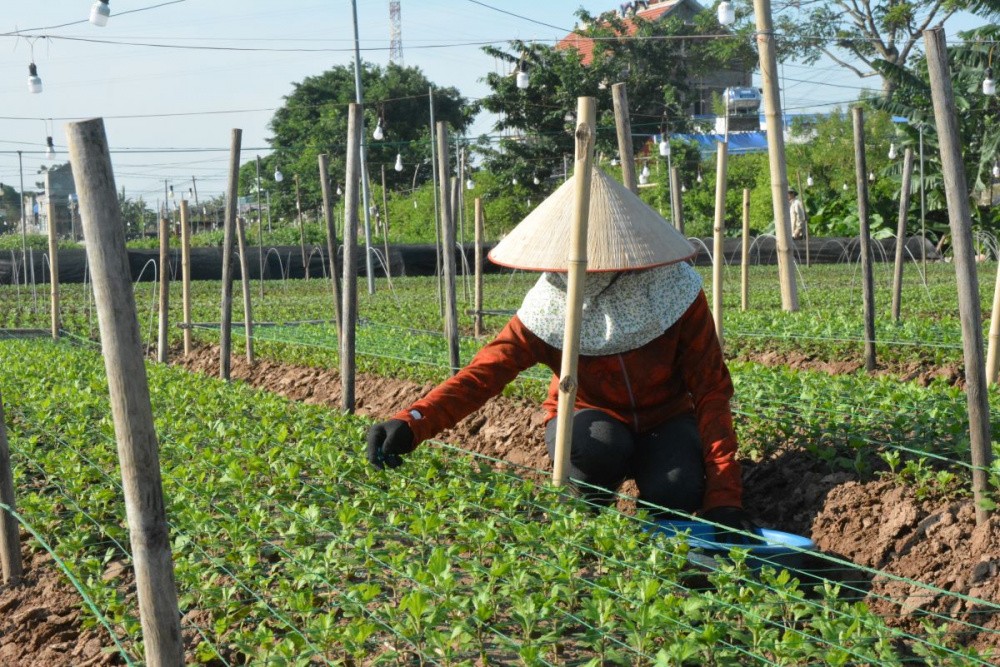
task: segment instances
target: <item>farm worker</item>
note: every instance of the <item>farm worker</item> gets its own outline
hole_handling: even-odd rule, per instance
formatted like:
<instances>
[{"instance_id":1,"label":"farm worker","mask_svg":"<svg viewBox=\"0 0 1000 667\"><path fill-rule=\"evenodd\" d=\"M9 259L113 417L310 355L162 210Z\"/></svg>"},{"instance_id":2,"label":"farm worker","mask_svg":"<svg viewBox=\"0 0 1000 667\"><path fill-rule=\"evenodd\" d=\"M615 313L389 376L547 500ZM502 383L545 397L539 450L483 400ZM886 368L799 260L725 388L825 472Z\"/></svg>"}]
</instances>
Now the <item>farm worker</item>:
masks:
<instances>
[{"instance_id":1,"label":"farm worker","mask_svg":"<svg viewBox=\"0 0 1000 667\"><path fill-rule=\"evenodd\" d=\"M794 240L799 240L803 239L807 223L807 215L803 204L799 198L796 190L789 190L788 195L792 228L792 236Z\"/></svg>"},{"instance_id":2,"label":"farm worker","mask_svg":"<svg viewBox=\"0 0 1000 667\"><path fill-rule=\"evenodd\" d=\"M590 502L609 505L625 478L636 480L640 500L660 508L653 514L666 515L670 509L700 513L710 521L742 529L753 527L742 507L742 486L730 405L733 387L698 273L685 261L696 253L686 239L638 197L596 168L593 172L576 403L572 426L569 477ZM493 262L508 267L543 272L503 330L466 367L388 421L372 426L367 435L367 457L372 465L394 467L421 442L453 426L498 393L522 371L540 362L555 372L543 408L547 414L545 437L550 456L554 455L559 374L565 324L567 259L574 194L571 178L513 229L488 255Z\"/></svg>"}]
</instances>

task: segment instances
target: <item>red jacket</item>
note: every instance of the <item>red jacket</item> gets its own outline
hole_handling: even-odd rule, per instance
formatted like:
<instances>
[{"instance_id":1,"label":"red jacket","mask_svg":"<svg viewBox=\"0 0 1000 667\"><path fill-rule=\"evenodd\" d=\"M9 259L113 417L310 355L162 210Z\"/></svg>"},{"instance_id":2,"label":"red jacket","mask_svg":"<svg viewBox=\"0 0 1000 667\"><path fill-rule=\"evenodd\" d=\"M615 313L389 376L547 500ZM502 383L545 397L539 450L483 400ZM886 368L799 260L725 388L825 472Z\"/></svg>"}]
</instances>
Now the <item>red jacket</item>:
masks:
<instances>
[{"instance_id":1,"label":"red jacket","mask_svg":"<svg viewBox=\"0 0 1000 667\"><path fill-rule=\"evenodd\" d=\"M703 509L724 506L742 507L741 469L735 458L736 444L729 401L734 389L719 345L705 295L702 291L680 319L659 337L637 349L609 356L579 356L576 409L597 408L628 425L633 432L642 433L682 414L694 413L703 445L706 479ZM537 338L515 315L496 338L481 350L466 367L405 410L393 416L410 424L417 443L453 426L497 394L522 371L540 362L555 372L543 407L549 419L556 417L561 351ZM423 416L417 420L409 410L416 410Z\"/></svg>"}]
</instances>

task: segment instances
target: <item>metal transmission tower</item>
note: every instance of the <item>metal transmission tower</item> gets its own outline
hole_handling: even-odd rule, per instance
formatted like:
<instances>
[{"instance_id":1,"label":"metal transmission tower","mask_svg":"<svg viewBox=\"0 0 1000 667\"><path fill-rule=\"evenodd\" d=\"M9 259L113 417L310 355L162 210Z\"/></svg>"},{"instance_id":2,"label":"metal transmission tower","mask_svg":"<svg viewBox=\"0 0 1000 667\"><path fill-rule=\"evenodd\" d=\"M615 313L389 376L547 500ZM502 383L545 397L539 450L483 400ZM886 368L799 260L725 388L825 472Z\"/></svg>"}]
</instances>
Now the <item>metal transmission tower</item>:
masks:
<instances>
[{"instance_id":1,"label":"metal transmission tower","mask_svg":"<svg viewBox=\"0 0 1000 667\"><path fill-rule=\"evenodd\" d=\"M401 32L401 15L400 0L389 0L390 24L390 50L389 57L391 62L399 65L403 65L403 54Z\"/></svg>"}]
</instances>

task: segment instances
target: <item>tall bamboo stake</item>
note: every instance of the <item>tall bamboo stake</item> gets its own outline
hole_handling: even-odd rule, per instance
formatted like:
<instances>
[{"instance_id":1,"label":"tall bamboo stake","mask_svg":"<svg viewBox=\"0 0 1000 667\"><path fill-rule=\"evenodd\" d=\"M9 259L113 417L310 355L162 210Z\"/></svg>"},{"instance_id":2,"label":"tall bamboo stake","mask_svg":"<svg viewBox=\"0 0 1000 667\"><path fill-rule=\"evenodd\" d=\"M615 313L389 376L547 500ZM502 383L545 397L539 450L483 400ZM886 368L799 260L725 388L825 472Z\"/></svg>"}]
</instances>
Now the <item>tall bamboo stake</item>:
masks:
<instances>
[{"instance_id":1,"label":"tall bamboo stake","mask_svg":"<svg viewBox=\"0 0 1000 667\"><path fill-rule=\"evenodd\" d=\"M245 229L246 225L243 216L238 216L236 222L239 258L241 271L241 282L243 301L245 347L247 363L252 366L254 362L253 339L253 327L250 278L247 244Z\"/></svg>"},{"instance_id":2,"label":"tall bamboo stake","mask_svg":"<svg viewBox=\"0 0 1000 667\"><path fill-rule=\"evenodd\" d=\"M475 212L475 264L474 315L474 334L476 338L482 337L483 330L483 263L484 249L483 245L484 229L484 216L481 197L474 200Z\"/></svg>"},{"instance_id":3,"label":"tall bamboo stake","mask_svg":"<svg viewBox=\"0 0 1000 667\"><path fill-rule=\"evenodd\" d=\"M803 229L805 246L806 264L807 268L811 266L810 234L808 209L806 205L804 193L801 180L801 172L797 172L796 176L797 180L797 190L805 212L805 219L803 223Z\"/></svg>"},{"instance_id":4,"label":"tall bamboo stake","mask_svg":"<svg viewBox=\"0 0 1000 667\"><path fill-rule=\"evenodd\" d=\"M787 200L788 186L783 130L783 119L780 100L775 41L770 0L753 0L764 101L773 206L774 212L782 306L785 311L794 312L799 308L790 242L791 238L791 226L789 204Z\"/></svg>"},{"instance_id":5,"label":"tall bamboo stake","mask_svg":"<svg viewBox=\"0 0 1000 667\"><path fill-rule=\"evenodd\" d=\"M449 179L448 133L447 124L441 120L437 124L437 146L438 168L440 179L440 223L442 243L442 258L445 295L444 332L448 344L450 365L452 374L458 373L460 366L455 279L456 268L455 255L455 228L448 184L454 179Z\"/></svg>"},{"instance_id":6,"label":"tall bamboo stake","mask_svg":"<svg viewBox=\"0 0 1000 667\"><path fill-rule=\"evenodd\" d=\"M750 234L749 224L750 214L750 192L748 188L743 188L742 218L741 261L741 310L746 311L749 306L749 264Z\"/></svg>"},{"instance_id":7,"label":"tall bamboo stake","mask_svg":"<svg viewBox=\"0 0 1000 667\"><path fill-rule=\"evenodd\" d=\"M725 220L725 202L727 186L727 173L728 143L718 141L717 154L716 196L715 206L713 262L713 317L720 346L724 346L723 323L723 275L725 259L724 242Z\"/></svg>"},{"instance_id":8,"label":"tall bamboo stake","mask_svg":"<svg viewBox=\"0 0 1000 667\"><path fill-rule=\"evenodd\" d=\"M1000 265L995 278L995 283L988 340L988 346L986 366L986 382L990 385L995 384L1000 370L1000 354L998 350L1000 346Z\"/></svg>"},{"instance_id":9,"label":"tall bamboo stake","mask_svg":"<svg viewBox=\"0 0 1000 667\"><path fill-rule=\"evenodd\" d=\"M230 158L224 224L221 309L220 326L220 377L228 382L230 375L232 330L232 297L233 251L238 199L238 188L242 129L232 129Z\"/></svg>"},{"instance_id":10,"label":"tall bamboo stake","mask_svg":"<svg viewBox=\"0 0 1000 667\"><path fill-rule=\"evenodd\" d=\"M160 219L159 234L159 306L158 349L157 358L159 363L167 363L168 357L169 295L170 278L169 273L169 246L170 224L168 219L165 217Z\"/></svg>"},{"instance_id":11,"label":"tall bamboo stake","mask_svg":"<svg viewBox=\"0 0 1000 667\"><path fill-rule=\"evenodd\" d=\"M873 372L876 366L874 297L874 285L870 231L868 190L863 110L859 105L852 108L853 120L854 142L859 223L859 231L863 293L863 312L865 339L864 344L864 352L866 371Z\"/></svg>"},{"instance_id":12,"label":"tall bamboo stake","mask_svg":"<svg viewBox=\"0 0 1000 667\"><path fill-rule=\"evenodd\" d=\"M392 289L392 285L389 240L389 211L387 201L387 188L385 174L385 167L383 164L381 168L382 186L382 199L383 203L382 216L382 228L385 264L385 270L388 288Z\"/></svg>"},{"instance_id":13,"label":"tall bamboo stake","mask_svg":"<svg viewBox=\"0 0 1000 667\"><path fill-rule=\"evenodd\" d=\"M617 136L624 185L632 192L638 194L638 189L630 122L627 92L625 83L617 83L612 85L612 94Z\"/></svg>"},{"instance_id":14,"label":"tall bamboo stake","mask_svg":"<svg viewBox=\"0 0 1000 667\"><path fill-rule=\"evenodd\" d=\"M557 414L557 426L553 467L553 483L558 486L566 483L571 451L572 424L578 381L577 371L578 365L580 328L582 316L583 291L587 266L587 239L595 136L596 102L594 98L579 97L577 112L577 125L575 133L575 200L568 258L566 321L561 362Z\"/></svg>"},{"instance_id":15,"label":"tall bamboo stake","mask_svg":"<svg viewBox=\"0 0 1000 667\"><path fill-rule=\"evenodd\" d=\"M145 650L146 664L152 667L176 667L184 662L169 531L166 519L157 443L124 234L108 146L102 119L67 124L67 133L71 163L76 166L74 176L90 264L119 457Z\"/></svg>"},{"instance_id":16,"label":"tall bamboo stake","mask_svg":"<svg viewBox=\"0 0 1000 667\"><path fill-rule=\"evenodd\" d=\"M328 175L328 154L320 154L318 158L319 172L321 184L324 217L326 226L327 248L333 295L334 317L335 329L339 345L342 339L343 317L341 295L341 283L337 260L337 240L334 215L332 204L333 194Z\"/></svg>"},{"instance_id":17,"label":"tall bamboo stake","mask_svg":"<svg viewBox=\"0 0 1000 667\"><path fill-rule=\"evenodd\" d=\"M2 510L2 526L0 526L0 561L4 584L15 585L20 582L23 572L20 545L18 523L11 512L16 510L15 494L2 398L0 396L0 502L9 509Z\"/></svg>"},{"instance_id":18,"label":"tall bamboo stake","mask_svg":"<svg viewBox=\"0 0 1000 667\"><path fill-rule=\"evenodd\" d=\"M300 194L299 175L294 174L297 222L299 227L300 243L300 248L305 279L310 279L309 262L306 253L304 223L302 215ZM329 188L328 182L324 187Z\"/></svg>"},{"instance_id":19,"label":"tall bamboo stake","mask_svg":"<svg viewBox=\"0 0 1000 667\"><path fill-rule=\"evenodd\" d=\"M58 250L57 209L54 197L48 197L48 236L50 279L50 302L51 332L53 340L58 340L60 327L59 271ZM53 192L51 181L51 172L47 171L45 175L46 192Z\"/></svg>"},{"instance_id":20,"label":"tall bamboo stake","mask_svg":"<svg viewBox=\"0 0 1000 667\"><path fill-rule=\"evenodd\" d=\"M957 124L957 113L953 96L944 28L938 27L924 32L930 82L953 245L958 288L960 317L962 325L967 398L969 413L973 487L977 523L983 523L989 518L986 506L989 469L992 461L989 409L985 378L978 279L975 265L968 192L962 158L962 151Z\"/></svg>"},{"instance_id":21,"label":"tall bamboo stake","mask_svg":"<svg viewBox=\"0 0 1000 667\"><path fill-rule=\"evenodd\" d=\"M185 198L180 201L181 249L182 271L182 314L184 326L183 337L184 355L189 356L192 345L191 314L191 246L190 239L191 235L188 202Z\"/></svg>"},{"instance_id":22,"label":"tall bamboo stake","mask_svg":"<svg viewBox=\"0 0 1000 667\"><path fill-rule=\"evenodd\" d=\"M352 414L355 409L355 396L357 297L357 232L358 222L359 178L361 174L360 151L362 125L360 104L350 104L349 109L344 210L344 242L342 316L341 341L340 349L341 357L342 409Z\"/></svg>"},{"instance_id":23,"label":"tall bamboo stake","mask_svg":"<svg viewBox=\"0 0 1000 667\"><path fill-rule=\"evenodd\" d=\"M681 234L685 233L682 192L678 167L670 167L670 174L671 194L670 192L675 227Z\"/></svg>"},{"instance_id":24,"label":"tall bamboo stake","mask_svg":"<svg viewBox=\"0 0 1000 667\"><path fill-rule=\"evenodd\" d=\"M911 192L911 178L914 166L914 157L913 150L907 146L904 153L897 233L893 281L892 314L894 321L898 323L901 318L901 297L907 222Z\"/></svg>"}]
</instances>

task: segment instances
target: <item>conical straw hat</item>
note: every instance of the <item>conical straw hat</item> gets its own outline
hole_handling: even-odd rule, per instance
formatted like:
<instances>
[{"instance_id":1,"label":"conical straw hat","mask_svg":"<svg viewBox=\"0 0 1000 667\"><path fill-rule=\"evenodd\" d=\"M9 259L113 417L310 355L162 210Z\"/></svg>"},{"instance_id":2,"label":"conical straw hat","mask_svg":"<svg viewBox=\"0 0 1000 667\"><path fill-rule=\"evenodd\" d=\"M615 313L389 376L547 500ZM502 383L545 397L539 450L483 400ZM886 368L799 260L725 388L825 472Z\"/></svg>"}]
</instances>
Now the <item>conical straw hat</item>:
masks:
<instances>
[{"instance_id":1,"label":"conical straw hat","mask_svg":"<svg viewBox=\"0 0 1000 667\"><path fill-rule=\"evenodd\" d=\"M593 172L588 227L587 272L639 270L678 262L692 257L696 251L686 238L636 195L596 167ZM499 265L525 270L557 272L567 272L574 204L574 175L537 207L489 252L489 259Z\"/></svg>"}]
</instances>

